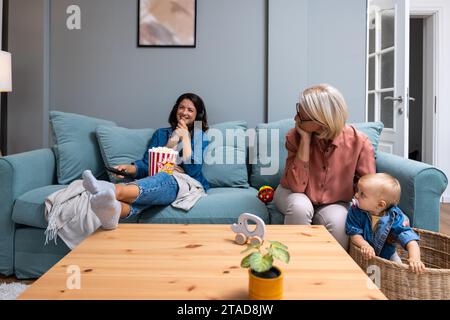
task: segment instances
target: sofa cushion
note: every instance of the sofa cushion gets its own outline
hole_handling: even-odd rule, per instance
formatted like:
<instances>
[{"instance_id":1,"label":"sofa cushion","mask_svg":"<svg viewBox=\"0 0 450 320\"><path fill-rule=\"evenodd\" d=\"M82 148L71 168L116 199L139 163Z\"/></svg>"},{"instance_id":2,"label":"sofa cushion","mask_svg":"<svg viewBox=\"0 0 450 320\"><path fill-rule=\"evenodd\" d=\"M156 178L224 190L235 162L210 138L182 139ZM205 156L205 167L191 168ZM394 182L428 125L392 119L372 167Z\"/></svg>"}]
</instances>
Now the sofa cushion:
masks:
<instances>
[{"instance_id":1,"label":"sofa cushion","mask_svg":"<svg viewBox=\"0 0 450 320\"><path fill-rule=\"evenodd\" d=\"M355 123L351 124L353 127L367 135L374 148L375 154L377 154L378 150L380 136L384 128L384 124L381 122L367 122L365 123Z\"/></svg>"},{"instance_id":2,"label":"sofa cushion","mask_svg":"<svg viewBox=\"0 0 450 320\"><path fill-rule=\"evenodd\" d=\"M59 184L68 184L74 180L81 178L82 171L90 169L96 177L106 177L102 159L95 132L96 128L101 125L110 126L116 126L114 122L104 120L81 115L56 111L50 111L50 119L56 144L54 148L57 166L57 176Z\"/></svg>"},{"instance_id":3,"label":"sofa cushion","mask_svg":"<svg viewBox=\"0 0 450 320\"><path fill-rule=\"evenodd\" d=\"M287 156L287 151L285 147L285 137L289 130L295 126L294 119L286 119L265 124L260 124L256 127L257 143L258 148L254 156L250 160L252 165L251 170L250 184L257 189L264 185L268 185L274 188L278 186L282 174L284 173L285 163ZM369 122L367 123L360 123L350 124L360 131L367 135L373 146L376 154L378 146L379 138L384 125L380 122Z\"/></svg>"},{"instance_id":4,"label":"sofa cushion","mask_svg":"<svg viewBox=\"0 0 450 320\"><path fill-rule=\"evenodd\" d=\"M269 218L267 210L265 206L257 197L257 190L253 188L242 189L234 188L210 188L208 191L208 196L201 198L193 208L188 212L174 208L171 206L154 206L141 213L138 219L138 223L148 223L163 224L167 223L190 224L228 224L235 223L240 214L245 212L252 213L260 217L268 224ZM232 237L231 230L230 231L230 237Z\"/></svg>"},{"instance_id":5,"label":"sofa cushion","mask_svg":"<svg viewBox=\"0 0 450 320\"><path fill-rule=\"evenodd\" d=\"M51 194L65 187L65 185L50 185L44 187L38 188L30 191L17 198L14 205L12 215L12 219L15 223L45 229L48 224L44 214L45 210L44 203L45 198Z\"/></svg>"},{"instance_id":6,"label":"sofa cushion","mask_svg":"<svg viewBox=\"0 0 450 320\"><path fill-rule=\"evenodd\" d=\"M102 157L105 165L112 166L123 164L128 164L142 158L147 149L150 140L155 130L153 129L133 129L111 126L100 126L96 128L96 133ZM118 182L120 180L110 173L108 173L111 182Z\"/></svg>"},{"instance_id":7,"label":"sofa cushion","mask_svg":"<svg viewBox=\"0 0 450 320\"><path fill-rule=\"evenodd\" d=\"M294 127L295 123L293 119L285 119L279 121L263 124L259 124L256 128L257 150L253 157L250 159L251 167L251 171L250 184L254 187L259 189L262 185L268 185L274 188L277 187L283 173L287 156L287 151L285 148L285 137L290 129Z\"/></svg>"},{"instance_id":8,"label":"sofa cushion","mask_svg":"<svg viewBox=\"0 0 450 320\"><path fill-rule=\"evenodd\" d=\"M247 150L245 138L245 133L247 129L247 123L244 121L234 121L216 124L211 126L207 133L207 137L209 144L204 155L203 173L208 182L211 187L224 187L249 188L248 179L248 172L246 162L247 154Z\"/></svg>"}]
</instances>

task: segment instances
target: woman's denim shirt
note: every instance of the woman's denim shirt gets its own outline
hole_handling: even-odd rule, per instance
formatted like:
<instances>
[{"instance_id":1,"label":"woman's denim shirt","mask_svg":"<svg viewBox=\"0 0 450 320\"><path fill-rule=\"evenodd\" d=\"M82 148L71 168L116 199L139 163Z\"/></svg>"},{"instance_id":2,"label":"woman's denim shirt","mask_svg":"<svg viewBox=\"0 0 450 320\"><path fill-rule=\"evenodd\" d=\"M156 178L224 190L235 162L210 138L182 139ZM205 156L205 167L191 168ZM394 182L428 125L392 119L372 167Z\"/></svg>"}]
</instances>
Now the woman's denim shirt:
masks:
<instances>
[{"instance_id":1,"label":"woman's denim shirt","mask_svg":"<svg viewBox=\"0 0 450 320\"><path fill-rule=\"evenodd\" d=\"M200 130L194 130L194 136L191 140L192 154L190 163L186 163L182 162L180 165L188 175L200 182L204 186L205 191L209 189L209 185L202 172L203 156L205 150L208 145L208 142L204 133ZM136 178L138 179L143 178L148 176L149 159L148 150L155 147L162 147L166 146L169 139L173 132L173 128L160 128L154 133L144 154L142 159L134 162L137 168L137 173ZM182 156L182 149L180 152L180 156ZM193 143L198 141L199 143L195 144Z\"/></svg>"},{"instance_id":2,"label":"woman's denim shirt","mask_svg":"<svg viewBox=\"0 0 450 320\"><path fill-rule=\"evenodd\" d=\"M413 240L418 241L419 237L412 229L409 225L409 219L397 206L391 207L386 214L379 219L375 233L373 231L371 225L371 219L370 214L354 205L352 205L349 210L346 222L346 233L349 235L360 235L374 248L376 255L389 260L396 250L395 243L398 242L406 249L406 245Z\"/></svg>"}]
</instances>

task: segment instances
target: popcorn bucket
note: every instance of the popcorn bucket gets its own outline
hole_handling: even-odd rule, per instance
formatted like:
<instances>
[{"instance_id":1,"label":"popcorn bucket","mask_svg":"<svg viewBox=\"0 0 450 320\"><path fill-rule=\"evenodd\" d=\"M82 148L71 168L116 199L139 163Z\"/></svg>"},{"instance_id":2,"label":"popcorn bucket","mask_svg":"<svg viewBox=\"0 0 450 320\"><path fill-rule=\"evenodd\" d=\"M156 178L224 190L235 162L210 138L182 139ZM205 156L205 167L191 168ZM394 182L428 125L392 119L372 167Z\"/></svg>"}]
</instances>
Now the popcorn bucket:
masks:
<instances>
[{"instance_id":1,"label":"popcorn bucket","mask_svg":"<svg viewBox=\"0 0 450 320\"><path fill-rule=\"evenodd\" d=\"M165 172L169 174L173 174L174 167L176 163L178 153L172 149L164 147L159 147L150 149L149 150L149 176L153 176L160 172Z\"/></svg>"}]
</instances>

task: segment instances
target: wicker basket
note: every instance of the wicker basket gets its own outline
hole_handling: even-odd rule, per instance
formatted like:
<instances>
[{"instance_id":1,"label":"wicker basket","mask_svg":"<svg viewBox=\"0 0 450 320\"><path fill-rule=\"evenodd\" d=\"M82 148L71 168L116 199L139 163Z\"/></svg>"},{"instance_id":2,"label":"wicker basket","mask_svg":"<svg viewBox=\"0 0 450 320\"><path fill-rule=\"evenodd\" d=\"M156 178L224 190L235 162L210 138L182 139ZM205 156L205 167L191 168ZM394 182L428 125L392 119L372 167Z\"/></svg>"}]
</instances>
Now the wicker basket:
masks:
<instances>
[{"instance_id":1,"label":"wicker basket","mask_svg":"<svg viewBox=\"0 0 450 320\"><path fill-rule=\"evenodd\" d=\"M407 264L401 264L378 257L366 261L362 256L360 249L352 244L350 246L350 254L355 261L365 272L369 266L377 265L380 269L381 290L388 299L397 300L426 299L450 299L450 237L443 234L417 229L413 229L420 235L420 242L421 258L427 268L424 274L418 275L410 271ZM401 246L397 246L397 252L404 263L406 261L408 254Z\"/></svg>"}]
</instances>

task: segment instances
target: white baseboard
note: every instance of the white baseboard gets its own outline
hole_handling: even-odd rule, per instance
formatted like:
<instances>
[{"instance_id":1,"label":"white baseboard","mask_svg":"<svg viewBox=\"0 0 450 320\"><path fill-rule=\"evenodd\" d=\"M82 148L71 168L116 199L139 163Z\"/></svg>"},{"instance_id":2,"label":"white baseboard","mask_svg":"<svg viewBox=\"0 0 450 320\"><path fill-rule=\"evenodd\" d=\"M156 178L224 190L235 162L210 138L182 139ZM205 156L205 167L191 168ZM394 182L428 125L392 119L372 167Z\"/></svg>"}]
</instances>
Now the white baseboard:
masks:
<instances>
[{"instance_id":1,"label":"white baseboard","mask_svg":"<svg viewBox=\"0 0 450 320\"><path fill-rule=\"evenodd\" d=\"M448 195L444 195L442 198L442 202L445 203L450 203L450 196Z\"/></svg>"}]
</instances>

